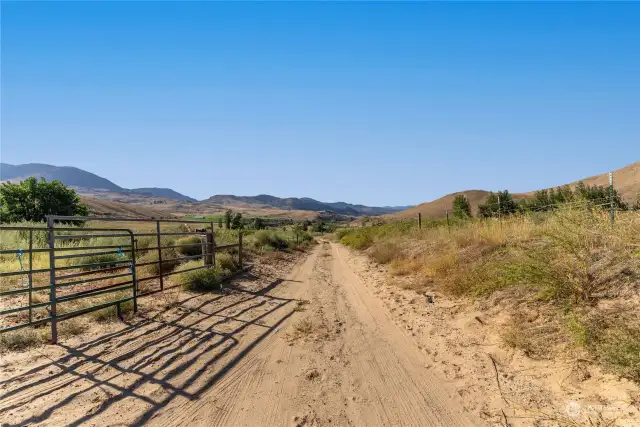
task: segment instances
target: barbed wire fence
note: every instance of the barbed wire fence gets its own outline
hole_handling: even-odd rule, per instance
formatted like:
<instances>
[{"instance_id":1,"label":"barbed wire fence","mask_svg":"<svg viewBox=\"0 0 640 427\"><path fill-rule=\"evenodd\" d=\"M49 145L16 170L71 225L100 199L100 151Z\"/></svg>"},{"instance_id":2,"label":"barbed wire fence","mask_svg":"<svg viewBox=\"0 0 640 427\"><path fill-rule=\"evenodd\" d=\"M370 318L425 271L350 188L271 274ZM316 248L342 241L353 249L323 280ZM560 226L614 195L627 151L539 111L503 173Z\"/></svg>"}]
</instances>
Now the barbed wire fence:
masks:
<instances>
[{"instance_id":1,"label":"barbed wire fence","mask_svg":"<svg viewBox=\"0 0 640 427\"><path fill-rule=\"evenodd\" d=\"M638 194L638 199L634 201L622 199L615 190L613 183L613 175L610 171L608 194L606 197L593 198L591 199L572 193L566 201L552 203L544 205L522 205L518 203L523 199L516 200L512 199L507 202L501 202L498 194L498 203L485 203L480 205L491 214L483 215L477 214L477 217L487 220L494 219L501 220L514 214L523 214L551 212L561 209L581 209L590 210L599 209L603 211L608 210L611 224L613 227L615 224L616 213L623 212L635 212L640 216L640 194ZM445 216L447 227L451 228L451 220L450 216L454 210L446 208L445 211ZM421 213L418 213L418 227L422 228L423 219Z\"/></svg>"}]
</instances>

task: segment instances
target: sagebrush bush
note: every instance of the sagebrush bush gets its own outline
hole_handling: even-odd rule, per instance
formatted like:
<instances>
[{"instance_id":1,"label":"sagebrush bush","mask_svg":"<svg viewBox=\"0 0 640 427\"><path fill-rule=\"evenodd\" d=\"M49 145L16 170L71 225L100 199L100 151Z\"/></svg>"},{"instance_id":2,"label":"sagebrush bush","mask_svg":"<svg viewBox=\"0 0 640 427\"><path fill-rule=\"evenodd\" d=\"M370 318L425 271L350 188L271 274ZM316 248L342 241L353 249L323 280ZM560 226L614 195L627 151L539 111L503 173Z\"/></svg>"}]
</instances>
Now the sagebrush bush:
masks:
<instances>
[{"instance_id":1,"label":"sagebrush bush","mask_svg":"<svg viewBox=\"0 0 640 427\"><path fill-rule=\"evenodd\" d=\"M140 272L136 274L142 273L145 276L139 276L140 278L152 275L158 275L160 272L159 258L157 249L148 251L141 257L136 260L136 264L150 262L155 262L152 264L144 266L139 268ZM162 269L164 273L174 270L180 263L180 261L175 259L179 256L173 247L168 249L162 249L162 256L163 260L162 265ZM173 259L173 261L167 261Z\"/></svg>"},{"instance_id":2,"label":"sagebrush bush","mask_svg":"<svg viewBox=\"0 0 640 427\"><path fill-rule=\"evenodd\" d=\"M401 247L394 242L380 242L380 244L374 245L370 250L369 255L377 262L381 264L386 264L397 258L401 257L400 250L401 252Z\"/></svg>"},{"instance_id":3,"label":"sagebrush bush","mask_svg":"<svg viewBox=\"0 0 640 427\"><path fill-rule=\"evenodd\" d=\"M191 256L202 255L202 239L198 236L188 236L177 240L173 243L176 245L189 245L176 248L177 253L186 256Z\"/></svg>"},{"instance_id":4,"label":"sagebrush bush","mask_svg":"<svg viewBox=\"0 0 640 427\"><path fill-rule=\"evenodd\" d=\"M230 253L226 252L220 252L216 254L216 266L222 270L230 273L235 271L239 268L238 262L236 257Z\"/></svg>"},{"instance_id":5,"label":"sagebrush bush","mask_svg":"<svg viewBox=\"0 0 640 427\"><path fill-rule=\"evenodd\" d=\"M290 242L286 240L286 238L277 232L270 230L260 230L253 234L252 238L253 240L253 246L258 249L265 250L285 250L290 248Z\"/></svg>"},{"instance_id":6,"label":"sagebrush bush","mask_svg":"<svg viewBox=\"0 0 640 427\"><path fill-rule=\"evenodd\" d=\"M94 266L82 267L82 270L88 271L91 270L95 270L108 269L120 266L120 267L125 266L125 263L119 262L120 261L127 260L127 257L122 257L115 253L111 253L107 254L102 254L90 255L85 257L77 258L76 264L79 265L89 264L106 263L106 264L98 266Z\"/></svg>"},{"instance_id":7,"label":"sagebrush bush","mask_svg":"<svg viewBox=\"0 0 640 427\"><path fill-rule=\"evenodd\" d=\"M218 289L225 275L219 265L214 268L203 268L182 273L177 275L179 281L185 290L200 291L208 291ZM187 270L193 268L202 266L202 264L196 261L192 261L181 265L178 270Z\"/></svg>"}]
</instances>

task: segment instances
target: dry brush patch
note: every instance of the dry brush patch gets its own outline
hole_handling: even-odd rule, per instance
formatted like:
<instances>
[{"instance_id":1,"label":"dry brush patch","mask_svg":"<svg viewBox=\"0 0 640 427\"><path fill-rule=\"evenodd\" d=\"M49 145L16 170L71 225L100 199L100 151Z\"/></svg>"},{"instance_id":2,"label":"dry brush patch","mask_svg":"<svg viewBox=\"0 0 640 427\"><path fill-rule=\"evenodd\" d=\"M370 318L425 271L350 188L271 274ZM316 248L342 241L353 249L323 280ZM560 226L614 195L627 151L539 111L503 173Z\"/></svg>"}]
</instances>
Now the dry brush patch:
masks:
<instances>
[{"instance_id":1,"label":"dry brush patch","mask_svg":"<svg viewBox=\"0 0 640 427\"><path fill-rule=\"evenodd\" d=\"M341 243L365 251L377 262L389 265L389 275L413 277L397 281L404 287L423 293L435 289L457 298L485 299L495 294L502 294L502 302L510 313L509 320L502 334L505 345L519 349L534 358L548 358L568 351L585 352L609 371L640 382L640 325L637 319L640 297L640 215L635 212L619 213L614 227L610 225L608 213L596 210L562 209L542 215L520 215L500 220L458 222L450 228L437 223L429 223L421 230L412 222L400 222L356 229L343 233ZM616 310L604 309L616 300L625 306Z\"/></svg>"}]
</instances>

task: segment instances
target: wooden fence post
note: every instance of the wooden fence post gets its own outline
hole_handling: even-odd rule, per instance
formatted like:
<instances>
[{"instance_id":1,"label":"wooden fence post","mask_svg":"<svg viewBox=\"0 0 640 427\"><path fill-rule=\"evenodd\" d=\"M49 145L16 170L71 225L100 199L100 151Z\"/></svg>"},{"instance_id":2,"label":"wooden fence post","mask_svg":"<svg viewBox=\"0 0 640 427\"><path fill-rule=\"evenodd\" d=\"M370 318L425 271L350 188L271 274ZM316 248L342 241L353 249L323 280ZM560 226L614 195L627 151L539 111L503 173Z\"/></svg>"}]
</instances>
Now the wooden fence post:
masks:
<instances>
[{"instance_id":1,"label":"wooden fence post","mask_svg":"<svg viewBox=\"0 0 640 427\"><path fill-rule=\"evenodd\" d=\"M419 229L423 228L422 227L422 218L421 213L418 213Z\"/></svg>"},{"instance_id":2,"label":"wooden fence post","mask_svg":"<svg viewBox=\"0 0 640 427\"><path fill-rule=\"evenodd\" d=\"M213 235L213 230L211 233L207 233L206 236L206 243L204 247L207 251L202 254L206 254L205 261L205 265L214 265L214 259L213 252L214 248L213 243L214 242Z\"/></svg>"}]
</instances>

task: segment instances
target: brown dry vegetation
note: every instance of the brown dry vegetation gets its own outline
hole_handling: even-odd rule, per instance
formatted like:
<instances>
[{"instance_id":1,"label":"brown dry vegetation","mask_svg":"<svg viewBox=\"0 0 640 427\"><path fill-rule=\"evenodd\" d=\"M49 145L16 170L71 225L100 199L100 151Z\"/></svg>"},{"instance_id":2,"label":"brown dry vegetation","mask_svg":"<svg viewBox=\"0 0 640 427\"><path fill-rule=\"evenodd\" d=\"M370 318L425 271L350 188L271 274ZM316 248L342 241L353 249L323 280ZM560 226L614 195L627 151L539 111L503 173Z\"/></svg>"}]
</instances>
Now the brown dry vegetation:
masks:
<instances>
[{"instance_id":1,"label":"brown dry vegetation","mask_svg":"<svg viewBox=\"0 0 640 427\"><path fill-rule=\"evenodd\" d=\"M423 203L403 211L387 216L388 218L403 219L417 219L418 213L422 214L423 218L444 218L447 209L451 212L452 203L455 196L461 194L465 195L471 206L472 212L477 212L478 205L486 202L489 192L482 190L469 190L461 192L453 193L432 201ZM614 179L616 188L622 198L632 203L640 197L640 161L639 161L614 171ZM602 186L607 186L610 181L607 173L586 178L581 181L585 184L591 186L595 185ZM530 198L534 197L534 192L512 194L515 200ZM578 181L568 184L572 189L577 185Z\"/></svg>"},{"instance_id":2,"label":"brown dry vegetation","mask_svg":"<svg viewBox=\"0 0 640 427\"><path fill-rule=\"evenodd\" d=\"M376 261L389 265L389 274L393 276L411 276L413 280L402 280L402 286L423 293L435 290L451 296L486 301L501 301L510 313L502 335L504 345L520 349L533 358L549 358L561 353L590 358L611 371L628 378L640 382L640 283L640 212L618 213L615 227L611 227L607 212L564 209L553 214L516 216L502 221L476 221L462 222L451 228L432 223L430 228L419 230L415 223L397 222L343 232L341 243L367 252Z\"/></svg>"}]
</instances>

